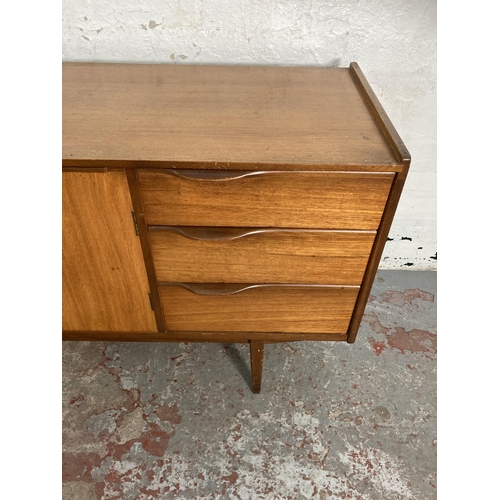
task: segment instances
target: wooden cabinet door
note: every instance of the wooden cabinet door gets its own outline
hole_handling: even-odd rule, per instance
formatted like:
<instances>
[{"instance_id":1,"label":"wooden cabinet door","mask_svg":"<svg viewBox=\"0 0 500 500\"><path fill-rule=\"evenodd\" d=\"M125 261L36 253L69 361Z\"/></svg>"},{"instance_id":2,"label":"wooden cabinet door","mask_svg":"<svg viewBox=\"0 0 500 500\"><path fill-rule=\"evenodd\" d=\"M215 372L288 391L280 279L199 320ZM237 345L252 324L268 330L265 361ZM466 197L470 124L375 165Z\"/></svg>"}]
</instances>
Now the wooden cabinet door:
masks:
<instances>
[{"instance_id":1,"label":"wooden cabinet door","mask_svg":"<svg viewBox=\"0 0 500 500\"><path fill-rule=\"evenodd\" d=\"M136 234L132 214L133 209L125 172L63 172L63 219L62 294L63 330L94 331L123 331L150 332L157 331L154 313L151 308L148 281L139 238Z\"/></svg>"}]
</instances>

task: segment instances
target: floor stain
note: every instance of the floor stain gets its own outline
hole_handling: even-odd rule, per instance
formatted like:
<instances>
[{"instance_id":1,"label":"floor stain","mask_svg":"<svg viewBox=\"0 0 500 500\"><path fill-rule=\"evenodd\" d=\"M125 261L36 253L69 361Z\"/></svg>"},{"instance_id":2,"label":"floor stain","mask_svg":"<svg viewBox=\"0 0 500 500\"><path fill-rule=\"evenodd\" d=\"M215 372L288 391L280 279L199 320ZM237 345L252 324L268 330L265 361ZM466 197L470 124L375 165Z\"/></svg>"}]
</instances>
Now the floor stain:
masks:
<instances>
[{"instance_id":1,"label":"floor stain","mask_svg":"<svg viewBox=\"0 0 500 500\"><path fill-rule=\"evenodd\" d=\"M300 342L265 345L262 394L253 395L248 383L250 368L248 345L235 344L139 343L63 342L63 500L234 499L277 499L436 500L436 397L436 332L435 273L400 270L378 272L355 343Z\"/></svg>"}]
</instances>

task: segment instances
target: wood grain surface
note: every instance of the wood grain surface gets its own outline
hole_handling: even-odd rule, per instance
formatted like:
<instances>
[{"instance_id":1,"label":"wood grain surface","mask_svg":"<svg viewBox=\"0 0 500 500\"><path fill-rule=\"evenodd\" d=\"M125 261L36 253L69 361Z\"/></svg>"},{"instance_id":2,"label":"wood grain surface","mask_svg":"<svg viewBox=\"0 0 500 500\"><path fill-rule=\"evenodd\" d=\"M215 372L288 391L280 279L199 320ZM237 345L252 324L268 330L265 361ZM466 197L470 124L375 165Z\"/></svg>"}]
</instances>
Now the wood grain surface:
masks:
<instances>
[{"instance_id":1,"label":"wood grain surface","mask_svg":"<svg viewBox=\"0 0 500 500\"><path fill-rule=\"evenodd\" d=\"M352 62L349 68L301 68L147 64L63 63L63 282L63 338L68 340L253 342L254 390L260 389L263 342L303 340L343 340L354 342L408 170L410 155L358 65ZM135 233L131 210L135 210L140 239Z\"/></svg>"},{"instance_id":2,"label":"wood grain surface","mask_svg":"<svg viewBox=\"0 0 500 500\"><path fill-rule=\"evenodd\" d=\"M377 230L395 173L291 172L259 172L243 174L239 177L205 178L202 171L199 177L185 177L182 172L166 170L151 171L139 169L138 176L147 225L220 226L309 228Z\"/></svg>"},{"instance_id":3,"label":"wood grain surface","mask_svg":"<svg viewBox=\"0 0 500 500\"><path fill-rule=\"evenodd\" d=\"M63 161L73 166L78 162L132 162L136 166L143 166L149 162L170 162L172 166L188 168L242 168L274 167L272 165L325 168L354 166L369 169L398 169L400 161L376 120L362 91L356 83L358 79L351 68L276 67L151 64L63 63Z\"/></svg>"},{"instance_id":4,"label":"wood grain surface","mask_svg":"<svg viewBox=\"0 0 500 500\"><path fill-rule=\"evenodd\" d=\"M214 287L207 293L195 293L189 288L175 284L160 286L160 295L163 305L167 330L180 331L214 331L227 332L234 331L302 333L346 333L358 293L360 287L298 286L273 286L259 285L228 293L224 290L223 295L217 295Z\"/></svg>"},{"instance_id":5,"label":"wood grain surface","mask_svg":"<svg viewBox=\"0 0 500 500\"><path fill-rule=\"evenodd\" d=\"M148 233L158 281L174 282L227 283L306 283L351 285L360 285L376 233L320 230L230 229L221 228L208 230L201 228L158 227Z\"/></svg>"},{"instance_id":6,"label":"wood grain surface","mask_svg":"<svg viewBox=\"0 0 500 500\"><path fill-rule=\"evenodd\" d=\"M91 173L70 172L62 174L63 182L62 208L63 212L63 255L62 260L63 330L157 332L154 314L151 308L148 294L149 290L140 242L135 232L131 211L132 205L125 173Z\"/></svg>"}]
</instances>

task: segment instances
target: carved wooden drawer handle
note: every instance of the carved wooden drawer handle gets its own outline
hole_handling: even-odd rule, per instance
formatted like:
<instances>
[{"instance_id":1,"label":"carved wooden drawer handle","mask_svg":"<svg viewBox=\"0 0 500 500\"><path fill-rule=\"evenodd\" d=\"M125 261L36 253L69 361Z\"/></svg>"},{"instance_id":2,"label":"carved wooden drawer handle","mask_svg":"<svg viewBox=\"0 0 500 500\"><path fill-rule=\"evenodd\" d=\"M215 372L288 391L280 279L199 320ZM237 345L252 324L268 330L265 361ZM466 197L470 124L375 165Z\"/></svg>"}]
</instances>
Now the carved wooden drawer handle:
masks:
<instances>
[{"instance_id":1,"label":"carved wooden drawer handle","mask_svg":"<svg viewBox=\"0 0 500 500\"><path fill-rule=\"evenodd\" d=\"M266 171L248 171L200 170L191 170L164 169L161 172L183 179L205 181L224 181L235 180L252 176L264 175L276 172Z\"/></svg>"},{"instance_id":2,"label":"carved wooden drawer handle","mask_svg":"<svg viewBox=\"0 0 500 500\"><path fill-rule=\"evenodd\" d=\"M215 227L173 226L149 226L147 231L154 232L161 232L163 231L173 233L193 240L210 241L228 241L259 234L280 233L346 233L349 231L342 231L314 229L260 228ZM365 231L357 230L356 234L375 234L375 231Z\"/></svg>"},{"instance_id":3,"label":"carved wooden drawer handle","mask_svg":"<svg viewBox=\"0 0 500 500\"><path fill-rule=\"evenodd\" d=\"M359 286L331 285L317 285L313 284L309 285L297 284L258 284L236 283L204 284L206 283L182 283L160 282L159 286L176 286L187 290L198 295L215 295L219 296L236 294L242 292L252 289L265 288L271 287L278 288L299 288L316 289L320 288L325 289L336 289L340 290L345 289L359 289Z\"/></svg>"}]
</instances>

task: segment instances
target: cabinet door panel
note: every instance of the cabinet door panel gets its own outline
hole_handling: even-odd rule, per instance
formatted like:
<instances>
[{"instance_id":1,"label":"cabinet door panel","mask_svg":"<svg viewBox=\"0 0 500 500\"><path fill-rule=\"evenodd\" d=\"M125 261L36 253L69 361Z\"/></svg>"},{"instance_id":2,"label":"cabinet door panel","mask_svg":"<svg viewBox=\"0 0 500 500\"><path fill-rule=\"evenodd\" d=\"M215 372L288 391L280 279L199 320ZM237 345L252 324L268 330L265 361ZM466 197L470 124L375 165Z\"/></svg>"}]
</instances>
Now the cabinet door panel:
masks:
<instances>
[{"instance_id":1,"label":"cabinet door panel","mask_svg":"<svg viewBox=\"0 0 500 500\"><path fill-rule=\"evenodd\" d=\"M100 331L157 331L155 319L149 300L149 287L139 238L136 234L132 216L132 205L125 172L94 173L80 172L64 172L63 177L63 287L63 330Z\"/></svg>"}]
</instances>

